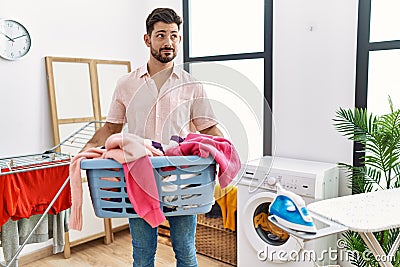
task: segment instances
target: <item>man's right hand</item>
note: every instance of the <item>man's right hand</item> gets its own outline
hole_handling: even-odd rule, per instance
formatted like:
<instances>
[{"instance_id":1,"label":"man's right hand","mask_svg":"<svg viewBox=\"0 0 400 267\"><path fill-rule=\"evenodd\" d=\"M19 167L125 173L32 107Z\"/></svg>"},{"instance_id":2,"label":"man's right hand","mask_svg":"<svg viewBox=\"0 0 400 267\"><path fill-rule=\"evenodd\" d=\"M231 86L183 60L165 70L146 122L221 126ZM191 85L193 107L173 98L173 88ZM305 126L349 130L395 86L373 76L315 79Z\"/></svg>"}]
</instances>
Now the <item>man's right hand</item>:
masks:
<instances>
[{"instance_id":1,"label":"man's right hand","mask_svg":"<svg viewBox=\"0 0 400 267\"><path fill-rule=\"evenodd\" d=\"M120 133L122 131L123 125L124 124L119 124L115 123L105 122L105 123L102 127L97 130L93 136L82 149L81 152L86 150L92 147L97 147L104 146L105 143L109 136L116 133Z\"/></svg>"}]
</instances>

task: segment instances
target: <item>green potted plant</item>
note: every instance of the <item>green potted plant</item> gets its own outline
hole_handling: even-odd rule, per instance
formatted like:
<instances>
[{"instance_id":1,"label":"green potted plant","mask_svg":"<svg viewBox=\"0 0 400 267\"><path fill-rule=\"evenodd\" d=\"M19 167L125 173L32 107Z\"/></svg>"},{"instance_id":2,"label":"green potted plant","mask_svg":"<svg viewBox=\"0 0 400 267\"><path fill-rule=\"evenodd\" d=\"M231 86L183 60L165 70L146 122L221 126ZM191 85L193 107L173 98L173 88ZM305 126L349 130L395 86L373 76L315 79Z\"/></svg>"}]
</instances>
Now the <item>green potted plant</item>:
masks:
<instances>
[{"instance_id":1,"label":"green potted plant","mask_svg":"<svg viewBox=\"0 0 400 267\"><path fill-rule=\"evenodd\" d=\"M390 113L384 115L378 116L368 112L367 109L356 108L354 109L340 109L336 112L336 116L333 121L336 129L347 138L361 145L362 149L357 152L362 152L360 166L356 166L343 163L339 163L339 168L343 169L347 176L352 193L355 194L400 187L400 109L395 110L392 102L389 96ZM343 238L350 261L353 265L360 267L368 266L379 267L378 262L371 253L368 253L368 248L359 234L351 231L344 232ZM390 250L399 231L398 229L393 229L374 233L386 253ZM400 250L397 250L392 261L393 266L400 266Z\"/></svg>"}]
</instances>

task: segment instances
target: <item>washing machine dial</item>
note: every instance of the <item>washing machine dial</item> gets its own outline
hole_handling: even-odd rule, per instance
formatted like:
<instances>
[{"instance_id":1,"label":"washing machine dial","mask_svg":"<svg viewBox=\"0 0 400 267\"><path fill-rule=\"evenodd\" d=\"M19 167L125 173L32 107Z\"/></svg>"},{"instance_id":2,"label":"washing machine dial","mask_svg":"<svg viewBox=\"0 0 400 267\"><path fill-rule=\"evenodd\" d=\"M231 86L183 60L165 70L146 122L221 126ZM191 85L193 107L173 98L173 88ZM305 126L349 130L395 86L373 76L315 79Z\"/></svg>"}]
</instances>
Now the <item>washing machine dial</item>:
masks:
<instances>
[{"instance_id":1,"label":"washing machine dial","mask_svg":"<svg viewBox=\"0 0 400 267\"><path fill-rule=\"evenodd\" d=\"M275 177L271 176L269 177L267 177L267 184L271 186L274 186L276 184L277 180Z\"/></svg>"}]
</instances>

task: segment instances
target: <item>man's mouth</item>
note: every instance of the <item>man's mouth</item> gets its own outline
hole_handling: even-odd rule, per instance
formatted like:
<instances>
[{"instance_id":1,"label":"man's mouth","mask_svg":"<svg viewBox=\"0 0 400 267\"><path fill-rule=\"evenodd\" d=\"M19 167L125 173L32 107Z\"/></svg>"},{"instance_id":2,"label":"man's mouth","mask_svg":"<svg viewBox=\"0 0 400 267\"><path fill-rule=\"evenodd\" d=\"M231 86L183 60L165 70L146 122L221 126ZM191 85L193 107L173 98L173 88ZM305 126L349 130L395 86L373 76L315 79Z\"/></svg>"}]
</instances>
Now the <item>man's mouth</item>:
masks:
<instances>
[{"instance_id":1,"label":"man's mouth","mask_svg":"<svg viewBox=\"0 0 400 267\"><path fill-rule=\"evenodd\" d=\"M171 53L175 52L174 51L174 49L160 49L160 52Z\"/></svg>"}]
</instances>

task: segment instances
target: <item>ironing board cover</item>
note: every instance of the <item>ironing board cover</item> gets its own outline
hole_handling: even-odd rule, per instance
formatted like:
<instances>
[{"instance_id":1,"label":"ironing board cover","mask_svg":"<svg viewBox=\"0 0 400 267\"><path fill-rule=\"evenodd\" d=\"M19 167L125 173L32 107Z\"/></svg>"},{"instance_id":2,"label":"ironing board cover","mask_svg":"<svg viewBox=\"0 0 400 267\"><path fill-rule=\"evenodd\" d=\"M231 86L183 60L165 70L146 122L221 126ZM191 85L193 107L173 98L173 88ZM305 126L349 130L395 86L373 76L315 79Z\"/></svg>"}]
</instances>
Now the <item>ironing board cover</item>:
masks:
<instances>
[{"instance_id":1,"label":"ironing board cover","mask_svg":"<svg viewBox=\"0 0 400 267\"><path fill-rule=\"evenodd\" d=\"M310 211L320 216L348 227L348 229L358 232L375 232L400 227L400 188L383 190L367 193L352 195L329 199L312 203L307 206Z\"/></svg>"}]
</instances>

